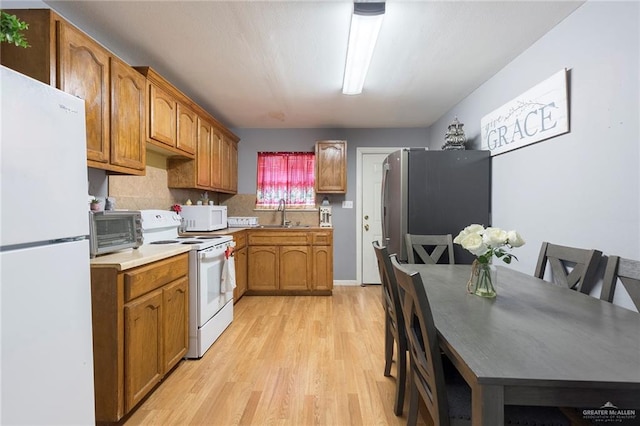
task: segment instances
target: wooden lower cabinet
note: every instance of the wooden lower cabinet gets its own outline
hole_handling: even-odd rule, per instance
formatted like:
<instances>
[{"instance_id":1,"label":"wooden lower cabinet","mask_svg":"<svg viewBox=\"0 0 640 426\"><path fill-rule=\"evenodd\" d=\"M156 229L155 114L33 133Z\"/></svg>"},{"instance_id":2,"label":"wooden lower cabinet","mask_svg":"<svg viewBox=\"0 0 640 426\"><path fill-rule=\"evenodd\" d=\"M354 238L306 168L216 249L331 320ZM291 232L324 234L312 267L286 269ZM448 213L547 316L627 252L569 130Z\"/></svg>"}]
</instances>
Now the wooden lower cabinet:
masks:
<instances>
[{"instance_id":1,"label":"wooden lower cabinet","mask_svg":"<svg viewBox=\"0 0 640 426\"><path fill-rule=\"evenodd\" d=\"M246 245L247 237L246 239L247 231L239 231L232 234L235 244L234 259L235 267L236 287L234 290L234 303L236 303L245 293L247 289L247 271L248 249Z\"/></svg>"},{"instance_id":2,"label":"wooden lower cabinet","mask_svg":"<svg viewBox=\"0 0 640 426\"><path fill-rule=\"evenodd\" d=\"M142 266L122 271L108 267L92 267L91 273L94 350L94 371L96 414L96 422L117 422L133 409L165 376L186 354L189 342L188 329L188 254L185 253Z\"/></svg>"},{"instance_id":3,"label":"wooden lower cabinet","mask_svg":"<svg viewBox=\"0 0 640 426\"><path fill-rule=\"evenodd\" d=\"M327 290L331 291L333 287L333 246L314 246L312 254L314 267L313 270L313 277L312 281L314 290Z\"/></svg>"},{"instance_id":4,"label":"wooden lower cabinet","mask_svg":"<svg viewBox=\"0 0 640 426\"><path fill-rule=\"evenodd\" d=\"M312 231L302 231L296 228L288 230L277 229L271 230L247 230L248 250L248 273L247 294L331 294L333 287L333 257L332 230Z\"/></svg>"},{"instance_id":5,"label":"wooden lower cabinet","mask_svg":"<svg viewBox=\"0 0 640 426\"><path fill-rule=\"evenodd\" d=\"M307 246L284 246L279 248L279 289L284 290L306 290L311 289L312 269L312 258L310 255L311 247Z\"/></svg>"},{"instance_id":6,"label":"wooden lower cabinet","mask_svg":"<svg viewBox=\"0 0 640 426\"><path fill-rule=\"evenodd\" d=\"M248 290L255 290L259 291L268 290L277 290L279 287L279 270L278 266L279 258L279 251L277 246L249 246L248 251Z\"/></svg>"},{"instance_id":7,"label":"wooden lower cabinet","mask_svg":"<svg viewBox=\"0 0 640 426\"><path fill-rule=\"evenodd\" d=\"M128 412L161 380L163 373L161 340L162 342L162 309L163 305L162 290L156 290L129 303L124 306L124 346L125 350L124 357L125 384L124 388L125 394L125 411Z\"/></svg>"}]
</instances>

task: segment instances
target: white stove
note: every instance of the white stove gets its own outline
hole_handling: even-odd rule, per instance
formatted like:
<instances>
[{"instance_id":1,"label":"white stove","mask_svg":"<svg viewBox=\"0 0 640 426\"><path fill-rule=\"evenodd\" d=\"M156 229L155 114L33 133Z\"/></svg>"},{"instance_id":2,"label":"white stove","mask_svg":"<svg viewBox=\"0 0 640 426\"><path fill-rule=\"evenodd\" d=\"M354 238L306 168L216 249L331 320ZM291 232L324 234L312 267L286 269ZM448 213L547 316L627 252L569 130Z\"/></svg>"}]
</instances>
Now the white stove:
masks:
<instances>
[{"instance_id":1,"label":"white stove","mask_svg":"<svg viewBox=\"0 0 640 426\"><path fill-rule=\"evenodd\" d=\"M181 224L181 217L176 213L171 211L157 210L141 210L143 238L143 244L188 244L192 245L192 250L201 250L221 244L231 242L233 237L227 236L216 235L204 236L180 236L178 230Z\"/></svg>"},{"instance_id":2,"label":"white stove","mask_svg":"<svg viewBox=\"0 0 640 426\"><path fill-rule=\"evenodd\" d=\"M181 223L181 218L177 213L163 210L141 210L143 240L143 244L190 244L189 257L189 347L186 358L201 358L233 320L233 289L221 289L221 279L224 265L227 260L225 254L226 250L233 245L232 237L219 235L197 236L180 236L178 230Z\"/></svg>"}]
</instances>

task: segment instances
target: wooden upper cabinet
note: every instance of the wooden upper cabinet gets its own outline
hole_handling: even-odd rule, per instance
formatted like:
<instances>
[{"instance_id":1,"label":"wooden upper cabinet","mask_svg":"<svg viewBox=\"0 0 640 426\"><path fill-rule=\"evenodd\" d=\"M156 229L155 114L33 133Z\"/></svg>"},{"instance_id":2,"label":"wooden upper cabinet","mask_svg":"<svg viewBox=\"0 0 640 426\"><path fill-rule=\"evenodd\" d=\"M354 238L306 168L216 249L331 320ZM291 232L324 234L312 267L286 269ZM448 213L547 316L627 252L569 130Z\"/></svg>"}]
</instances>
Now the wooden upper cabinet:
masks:
<instances>
[{"instance_id":1,"label":"wooden upper cabinet","mask_svg":"<svg viewBox=\"0 0 640 426\"><path fill-rule=\"evenodd\" d=\"M223 137L219 130L213 127L212 132L211 159L210 165L212 172L211 188L223 188L223 169L226 168L223 157Z\"/></svg>"},{"instance_id":2,"label":"wooden upper cabinet","mask_svg":"<svg viewBox=\"0 0 640 426\"><path fill-rule=\"evenodd\" d=\"M198 118L198 139L196 161L196 185L202 187L210 187L212 180L211 157L212 153L211 148L211 143L212 137L210 124L207 122Z\"/></svg>"},{"instance_id":3,"label":"wooden upper cabinet","mask_svg":"<svg viewBox=\"0 0 640 426\"><path fill-rule=\"evenodd\" d=\"M231 146L232 142L226 139L223 139L221 157L221 161L220 167L222 171L222 183L219 189L227 191L231 189L231 167L229 166L231 163Z\"/></svg>"},{"instance_id":4,"label":"wooden upper cabinet","mask_svg":"<svg viewBox=\"0 0 640 426\"><path fill-rule=\"evenodd\" d=\"M3 65L85 100L87 165L112 172L137 175L144 174L145 163L144 149L145 135L140 130L140 119L144 123L146 101L140 90L140 81L131 68L91 38L49 9L5 10L29 24L28 36L31 47L27 49L12 46L7 43L0 44L0 59Z\"/></svg>"},{"instance_id":5,"label":"wooden upper cabinet","mask_svg":"<svg viewBox=\"0 0 640 426\"><path fill-rule=\"evenodd\" d=\"M238 138L209 114L151 68L147 66L133 67L147 79L149 91L149 108L147 124L147 148L161 152L169 157L167 161L168 187L173 188L187 188L237 194L237 148Z\"/></svg>"},{"instance_id":6,"label":"wooden upper cabinet","mask_svg":"<svg viewBox=\"0 0 640 426\"><path fill-rule=\"evenodd\" d=\"M191 106L191 101L152 68L144 66L145 67L133 67L146 78L148 83L148 107L147 136L148 148L154 150L171 157L181 157L193 159L196 155L197 137L197 115Z\"/></svg>"},{"instance_id":7,"label":"wooden upper cabinet","mask_svg":"<svg viewBox=\"0 0 640 426\"><path fill-rule=\"evenodd\" d=\"M143 143L145 130L145 103L146 83L145 78L123 62L112 56L111 61L111 149L110 157L113 165L144 171L146 162L146 151Z\"/></svg>"},{"instance_id":8,"label":"wooden upper cabinet","mask_svg":"<svg viewBox=\"0 0 640 426\"><path fill-rule=\"evenodd\" d=\"M149 138L157 142L165 144L171 147L175 147L177 138L177 103L174 98L161 88L151 82L149 91L150 95L149 103L150 107L149 124Z\"/></svg>"},{"instance_id":9,"label":"wooden upper cabinet","mask_svg":"<svg viewBox=\"0 0 640 426\"><path fill-rule=\"evenodd\" d=\"M59 21L58 26L59 58L59 69L58 88L68 93L85 100L87 144L87 160L108 164L110 159L110 131L109 64L110 54L90 38L67 23Z\"/></svg>"},{"instance_id":10,"label":"wooden upper cabinet","mask_svg":"<svg viewBox=\"0 0 640 426\"><path fill-rule=\"evenodd\" d=\"M346 141L330 140L326 141L317 141L315 146L316 180L316 193L347 193L347 145Z\"/></svg>"},{"instance_id":11,"label":"wooden upper cabinet","mask_svg":"<svg viewBox=\"0 0 640 426\"><path fill-rule=\"evenodd\" d=\"M178 117L177 124L177 130L176 147L182 151L195 154L196 150L197 132L197 116L193 110L186 106L178 102L177 107L177 113Z\"/></svg>"},{"instance_id":12,"label":"wooden upper cabinet","mask_svg":"<svg viewBox=\"0 0 640 426\"><path fill-rule=\"evenodd\" d=\"M229 163L230 183L229 189L231 193L237 193L238 187L238 146L237 142L231 141L230 144L230 159Z\"/></svg>"}]
</instances>

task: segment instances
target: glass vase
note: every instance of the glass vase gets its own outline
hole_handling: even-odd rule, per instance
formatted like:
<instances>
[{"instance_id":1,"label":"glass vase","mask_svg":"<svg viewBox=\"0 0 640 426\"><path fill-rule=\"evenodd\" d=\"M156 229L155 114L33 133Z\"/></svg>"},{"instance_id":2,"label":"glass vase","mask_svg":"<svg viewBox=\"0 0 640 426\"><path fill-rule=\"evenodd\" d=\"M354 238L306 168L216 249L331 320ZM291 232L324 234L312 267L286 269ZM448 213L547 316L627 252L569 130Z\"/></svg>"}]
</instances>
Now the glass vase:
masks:
<instances>
[{"instance_id":1,"label":"glass vase","mask_svg":"<svg viewBox=\"0 0 640 426\"><path fill-rule=\"evenodd\" d=\"M470 280L469 291L470 292L478 296L488 298L495 298L497 294L494 286L497 282L497 269L491 262L487 263L481 263L476 260L474 260L472 267L472 275Z\"/></svg>"}]
</instances>

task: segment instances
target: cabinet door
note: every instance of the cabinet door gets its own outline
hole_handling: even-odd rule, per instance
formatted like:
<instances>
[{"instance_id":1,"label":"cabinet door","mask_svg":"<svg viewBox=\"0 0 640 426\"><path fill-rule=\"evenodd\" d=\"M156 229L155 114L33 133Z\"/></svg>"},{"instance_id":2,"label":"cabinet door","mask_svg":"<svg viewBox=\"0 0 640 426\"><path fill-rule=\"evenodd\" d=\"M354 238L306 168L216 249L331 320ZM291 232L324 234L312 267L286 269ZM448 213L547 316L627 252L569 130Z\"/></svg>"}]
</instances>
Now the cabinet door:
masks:
<instances>
[{"instance_id":1,"label":"cabinet door","mask_svg":"<svg viewBox=\"0 0 640 426\"><path fill-rule=\"evenodd\" d=\"M211 127L209 123L199 118L198 119L198 139L196 159L196 185L200 187L211 187L212 176L211 159Z\"/></svg>"},{"instance_id":2,"label":"cabinet door","mask_svg":"<svg viewBox=\"0 0 640 426\"><path fill-rule=\"evenodd\" d=\"M231 166L230 168L231 151L230 144L233 143L224 137L222 143L221 162L222 180L221 185L221 189L226 192L230 190L231 184Z\"/></svg>"},{"instance_id":3,"label":"cabinet door","mask_svg":"<svg viewBox=\"0 0 640 426\"><path fill-rule=\"evenodd\" d=\"M285 246L280 247L279 270L279 288L282 290L306 290L311 289L311 278L312 260L310 254L310 246Z\"/></svg>"},{"instance_id":4,"label":"cabinet door","mask_svg":"<svg viewBox=\"0 0 640 426\"><path fill-rule=\"evenodd\" d=\"M174 98L168 93L154 84L150 84L150 97L149 138L168 146L176 147L176 132L177 104Z\"/></svg>"},{"instance_id":5,"label":"cabinet door","mask_svg":"<svg viewBox=\"0 0 640 426\"><path fill-rule=\"evenodd\" d=\"M182 104L178 103L177 108L178 119L177 126L177 134L176 147L181 150L191 154L195 154L197 141L197 126L198 126L196 114L189 108Z\"/></svg>"},{"instance_id":6,"label":"cabinet door","mask_svg":"<svg viewBox=\"0 0 640 426\"><path fill-rule=\"evenodd\" d=\"M218 129L212 127L211 142L211 168L212 172L211 183L212 188L218 190L223 189L223 170L226 166L223 157L223 139L221 134Z\"/></svg>"},{"instance_id":7,"label":"cabinet door","mask_svg":"<svg viewBox=\"0 0 640 426\"><path fill-rule=\"evenodd\" d=\"M110 151L110 124L109 117L110 113L109 90L109 53L94 41L70 25L60 21L58 25L59 74L58 88L65 92L81 98L85 100L87 144L87 160L108 164Z\"/></svg>"},{"instance_id":8,"label":"cabinet door","mask_svg":"<svg viewBox=\"0 0 640 426\"><path fill-rule=\"evenodd\" d=\"M184 277L171 283L163 287L163 306L164 370L165 373L178 363L187 352L189 342L188 321L189 316L188 278Z\"/></svg>"},{"instance_id":9,"label":"cabinet door","mask_svg":"<svg viewBox=\"0 0 640 426\"><path fill-rule=\"evenodd\" d=\"M230 159L229 163L230 173L230 192L237 195L238 183L238 146L236 142L232 142L230 146Z\"/></svg>"},{"instance_id":10,"label":"cabinet door","mask_svg":"<svg viewBox=\"0 0 640 426\"><path fill-rule=\"evenodd\" d=\"M346 193L347 188L346 173L346 141L317 141L316 146L316 192L321 193Z\"/></svg>"},{"instance_id":11,"label":"cabinet door","mask_svg":"<svg viewBox=\"0 0 640 426\"><path fill-rule=\"evenodd\" d=\"M163 355L162 340L163 331L162 326L163 319L162 306L163 298L162 289L158 289L127 303L124 307L124 361L125 381L124 386L125 412L129 411L162 379L163 371L162 353Z\"/></svg>"},{"instance_id":12,"label":"cabinet door","mask_svg":"<svg viewBox=\"0 0 640 426\"><path fill-rule=\"evenodd\" d=\"M248 249L248 289L253 290L276 290L278 287L278 246L250 246Z\"/></svg>"},{"instance_id":13,"label":"cabinet door","mask_svg":"<svg viewBox=\"0 0 640 426\"><path fill-rule=\"evenodd\" d=\"M110 162L114 165L141 171L145 170L145 102L146 78L118 59L112 56L111 61L111 150Z\"/></svg>"},{"instance_id":14,"label":"cabinet door","mask_svg":"<svg viewBox=\"0 0 640 426\"><path fill-rule=\"evenodd\" d=\"M333 253L332 246L313 246L313 283L312 288L315 290L332 290L333 286Z\"/></svg>"}]
</instances>

